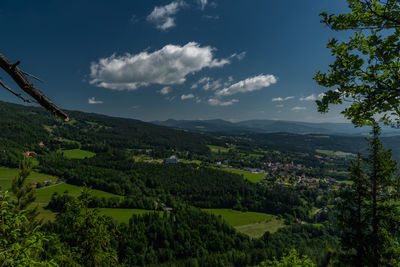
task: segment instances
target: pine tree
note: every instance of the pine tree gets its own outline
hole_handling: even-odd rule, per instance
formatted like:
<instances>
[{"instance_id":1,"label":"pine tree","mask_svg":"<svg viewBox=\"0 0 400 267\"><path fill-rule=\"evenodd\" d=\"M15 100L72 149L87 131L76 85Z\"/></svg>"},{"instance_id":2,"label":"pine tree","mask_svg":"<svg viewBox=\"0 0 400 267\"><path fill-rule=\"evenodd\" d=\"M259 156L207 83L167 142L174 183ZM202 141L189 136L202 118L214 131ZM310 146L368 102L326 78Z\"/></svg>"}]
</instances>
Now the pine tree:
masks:
<instances>
[{"instance_id":1,"label":"pine tree","mask_svg":"<svg viewBox=\"0 0 400 267\"><path fill-rule=\"evenodd\" d=\"M30 207L35 200L36 199L35 194L35 190L32 184L28 183L27 180L28 177L32 171L32 164L30 158L25 157L20 163L18 175L13 179L12 183L11 192L16 199L13 204L17 210L25 210L25 215L29 222L29 227L33 228L39 225L42 221L37 221L36 219L39 213L37 207Z\"/></svg>"},{"instance_id":2,"label":"pine tree","mask_svg":"<svg viewBox=\"0 0 400 267\"><path fill-rule=\"evenodd\" d=\"M26 209L28 205L35 201L34 190L31 184L27 184L27 179L30 174L32 170L31 162L29 158L25 157L20 164L18 175L13 179L12 184L11 191L16 199L16 207L21 210Z\"/></svg>"},{"instance_id":3,"label":"pine tree","mask_svg":"<svg viewBox=\"0 0 400 267\"><path fill-rule=\"evenodd\" d=\"M350 167L351 174L350 177L353 183L349 189L345 190L340 193L340 200L338 204L338 220L342 235L342 247L343 251L341 259L342 263L349 264L353 266L393 266L399 259L399 252L397 239L400 233L400 229L399 225L400 221L399 192L400 187L399 178L397 175L397 162L391 158L391 150L385 150L379 138L380 132L379 126L375 124L372 131L372 138L368 139L370 156L366 157L358 155L357 159Z\"/></svg>"},{"instance_id":4,"label":"pine tree","mask_svg":"<svg viewBox=\"0 0 400 267\"><path fill-rule=\"evenodd\" d=\"M110 223L105 216L100 216L97 209L89 209L89 204L91 200L91 194L89 189L85 187L80 197L67 203L65 212L58 214L54 223L50 223L50 227L54 227L59 236L61 242L66 244L71 252L68 265L75 264L80 264L83 266L114 266L118 264L118 259L116 251L112 245L113 232L116 230L111 228Z\"/></svg>"}]
</instances>

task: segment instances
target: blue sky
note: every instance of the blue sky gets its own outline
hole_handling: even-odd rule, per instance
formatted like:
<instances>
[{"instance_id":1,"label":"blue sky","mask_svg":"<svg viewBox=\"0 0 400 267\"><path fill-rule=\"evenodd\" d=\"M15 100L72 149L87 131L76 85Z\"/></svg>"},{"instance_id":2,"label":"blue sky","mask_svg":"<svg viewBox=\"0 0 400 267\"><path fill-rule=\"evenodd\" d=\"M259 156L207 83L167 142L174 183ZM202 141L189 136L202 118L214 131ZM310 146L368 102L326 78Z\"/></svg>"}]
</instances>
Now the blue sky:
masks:
<instances>
[{"instance_id":1,"label":"blue sky","mask_svg":"<svg viewBox=\"0 0 400 267\"><path fill-rule=\"evenodd\" d=\"M333 60L325 44L332 37L341 38L345 37L319 23L319 12L342 12L346 10L345 0L238 0L112 1L62 1L56 0L40 1L3 0L0 4L0 30L2 34L1 52L12 61L20 60L22 69L42 78L46 83L36 85L58 105L63 108L145 120L186 119L208 119L219 118L236 121L251 119L275 119L317 122L344 122L339 112L344 107L334 107L329 114L318 114L315 101L325 89L318 86L312 79L317 70L325 71ZM0 99L12 102L20 102L4 90L0 90ZM1 72L0 77L15 89L15 85Z\"/></svg>"}]
</instances>

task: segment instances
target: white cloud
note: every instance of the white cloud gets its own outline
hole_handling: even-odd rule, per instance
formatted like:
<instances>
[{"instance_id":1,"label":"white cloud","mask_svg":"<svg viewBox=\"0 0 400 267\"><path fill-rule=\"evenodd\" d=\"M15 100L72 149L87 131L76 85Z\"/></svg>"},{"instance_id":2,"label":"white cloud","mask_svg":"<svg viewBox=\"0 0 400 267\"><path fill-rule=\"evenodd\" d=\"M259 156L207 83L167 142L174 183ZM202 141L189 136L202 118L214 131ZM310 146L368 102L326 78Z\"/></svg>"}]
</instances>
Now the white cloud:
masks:
<instances>
[{"instance_id":1,"label":"white cloud","mask_svg":"<svg viewBox=\"0 0 400 267\"><path fill-rule=\"evenodd\" d=\"M142 106L138 105L135 105L131 107L134 109L138 109Z\"/></svg>"},{"instance_id":2,"label":"white cloud","mask_svg":"<svg viewBox=\"0 0 400 267\"><path fill-rule=\"evenodd\" d=\"M136 15L135 14L131 16L130 21L132 24L135 24L139 22L140 20L140 18Z\"/></svg>"},{"instance_id":3,"label":"white cloud","mask_svg":"<svg viewBox=\"0 0 400 267\"><path fill-rule=\"evenodd\" d=\"M273 84L277 82L277 78L273 75L258 75L238 82L216 92L217 97L218 96L227 96L239 93L243 93L250 92L261 89L262 88L268 87L272 84Z\"/></svg>"},{"instance_id":4,"label":"white cloud","mask_svg":"<svg viewBox=\"0 0 400 267\"><path fill-rule=\"evenodd\" d=\"M240 61L246 56L247 52L245 51L242 52L238 54L235 53L230 57L235 58L236 58Z\"/></svg>"},{"instance_id":5,"label":"white cloud","mask_svg":"<svg viewBox=\"0 0 400 267\"><path fill-rule=\"evenodd\" d=\"M306 107L296 106L294 107L290 110L295 111L306 110Z\"/></svg>"},{"instance_id":6,"label":"white cloud","mask_svg":"<svg viewBox=\"0 0 400 267\"><path fill-rule=\"evenodd\" d=\"M183 46L175 45L166 45L161 49L151 53L144 51L135 55L128 54L118 57L115 54L107 58L103 58L96 62L91 63L91 79L90 83L100 87L108 88L118 90L134 90L142 86L147 86L151 84L171 85L184 83L188 74L194 73L206 68L220 67L230 63L230 59L215 59L212 52L215 49L209 46L201 47L195 42L190 42Z\"/></svg>"},{"instance_id":7,"label":"white cloud","mask_svg":"<svg viewBox=\"0 0 400 267\"><path fill-rule=\"evenodd\" d=\"M176 98L175 96L167 97L169 96L165 97L165 99L171 102L172 101Z\"/></svg>"},{"instance_id":8,"label":"white cloud","mask_svg":"<svg viewBox=\"0 0 400 267\"><path fill-rule=\"evenodd\" d=\"M282 104L278 105L275 106L279 108L281 108L285 106Z\"/></svg>"},{"instance_id":9,"label":"white cloud","mask_svg":"<svg viewBox=\"0 0 400 267\"><path fill-rule=\"evenodd\" d=\"M209 89L214 90L215 90L219 89L222 85L220 78L219 80L211 81L206 82L203 86L202 88L206 91L211 90Z\"/></svg>"},{"instance_id":10,"label":"white cloud","mask_svg":"<svg viewBox=\"0 0 400 267\"><path fill-rule=\"evenodd\" d=\"M205 10L204 9L206 6L208 2L208 0L198 0L199 4L200 4L201 10Z\"/></svg>"},{"instance_id":11,"label":"white cloud","mask_svg":"<svg viewBox=\"0 0 400 267\"><path fill-rule=\"evenodd\" d=\"M221 79L216 80L212 80L214 79L210 77L203 77L193 84L192 83L191 89L195 89L201 86L203 90L207 91L210 90L214 90L214 91L222 87L222 83Z\"/></svg>"},{"instance_id":12,"label":"white cloud","mask_svg":"<svg viewBox=\"0 0 400 267\"><path fill-rule=\"evenodd\" d=\"M319 95L318 93L318 98L321 99L325 96L325 93L320 93Z\"/></svg>"},{"instance_id":13,"label":"white cloud","mask_svg":"<svg viewBox=\"0 0 400 267\"><path fill-rule=\"evenodd\" d=\"M212 106L229 106L235 103L239 102L239 100L237 99L232 99L228 101L222 101L216 98L211 98L209 99L208 100L208 104Z\"/></svg>"},{"instance_id":14,"label":"white cloud","mask_svg":"<svg viewBox=\"0 0 400 267\"><path fill-rule=\"evenodd\" d=\"M165 95L171 92L173 90L168 86L164 87L160 90L161 95L162 94Z\"/></svg>"},{"instance_id":15,"label":"white cloud","mask_svg":"<svg viewBox=\"0 0 400 267\"><path fill-rule=\"evenodd\" d=\"M286 101L294 98L294 96L289 96L284 98L280 97L272 98L272 102L277 102Z\"/></svg>"},{"instance_id":16,"label":"white cloud","mask_svg":"<svg viewBox=\"0 0 400 267\"><path fill-rule=\"evenodd\" d=\"M217 20L221 17L218 15L202 15L203 20L204 19L211 20Z\"/></svg>"},{"instance_id":17,"label":"white cloud","mask_svg":"<svg viewBox=\"0 0 400 267\"><path fill-rule=\"evenodd\" d=\"M100 100L96 100L95 97L92 97L88 99L88 104L103 104L104 102Z\"/></svg>"},{"instance_id":18,"label":"white cloud","mask_svg":"<svg viewBox=\"0 0 400 267\"><path fill-rule=\"evenodd\" d=\"M192 94L186 94L188 95L183 94L182 96L181 94L181 100L183 100L190 99L196 97Z\"/></svg>"},{"instance_id":19,"label":"white cloud","mask_svg":"<svg viewBox=\"0 0 400 267\"><path fill-rule=\"evenodd\" d=\"M154 7L153 11L148 15L147 20L152 23L155 24L158 29L162 30L166 30L175 26L175 19L174 15L179 12L180 9L186 5L184 1L174 1L169 4L164 6L158 6Z\"/></svg>"},{"instance_id":20,"label":"white cloud","mask_svg":"<svg viewBox=\"0 0 400 267\"><path fill-rule=\"evenodd\" d=\"M203 77L193 84L192 83L191 89L195 89L199 87L202 84L210 81L213 78L207 77Z\"/></svg>"},{"instance_id":21,"label":"white cloud","mask_svg":"<svg viewBox=\"0 0 400 267\"><path fill-rule=\"evenodd\" d=\"M302 97L301 96L300 101L315 101L317 99L315 95L313 94L310 95L306 97Z\"/></svg>"}]
</instances>

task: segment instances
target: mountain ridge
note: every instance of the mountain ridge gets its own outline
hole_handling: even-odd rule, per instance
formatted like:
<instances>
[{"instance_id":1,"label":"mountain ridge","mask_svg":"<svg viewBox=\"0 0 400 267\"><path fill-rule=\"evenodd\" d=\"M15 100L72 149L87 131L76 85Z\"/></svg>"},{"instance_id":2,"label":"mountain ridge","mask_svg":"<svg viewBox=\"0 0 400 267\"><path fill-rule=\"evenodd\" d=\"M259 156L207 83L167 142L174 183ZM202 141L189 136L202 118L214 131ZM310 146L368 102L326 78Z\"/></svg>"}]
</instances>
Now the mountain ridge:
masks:
<instances>
[{"instance_id":1,"label":"mountain ridge","mask_svg":"<svg viewBox=\"0 0 400 267\"><path fill-rule=\"evenodd\" d=\"M368 135L370 131L370 127L354 127L354 125L350 123L338 123L328 122L318 123L276 120L248 120L236 122L232 122L220 119L202 120L181 120L170 119L163 121L151 121L151 123L158 125L195 131L206 132L216 132L232 134L242 133L264 133L285 132L299 134L326 134L335 135L358 136L364 136ZM391 128L387 126L382 126L382 136L391 136L400 135L400 130Z\"/></svg>"}]
</instances>

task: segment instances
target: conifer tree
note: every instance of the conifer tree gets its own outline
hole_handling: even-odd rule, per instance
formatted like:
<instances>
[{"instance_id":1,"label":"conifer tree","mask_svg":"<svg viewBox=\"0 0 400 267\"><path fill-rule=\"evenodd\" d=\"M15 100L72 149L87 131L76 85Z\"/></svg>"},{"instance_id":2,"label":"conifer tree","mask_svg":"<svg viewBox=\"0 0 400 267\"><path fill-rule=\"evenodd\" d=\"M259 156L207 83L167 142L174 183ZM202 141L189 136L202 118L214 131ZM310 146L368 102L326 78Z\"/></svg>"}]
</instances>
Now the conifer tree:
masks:
<instances>
[{"instance_id":1,"label":"conifer tree","mask_svg":"<svg viewBox=\"0 0 400 267\"><path fill-rule=\"evenodd\" d=\"M379 126L375 124L372 131L372 137L368 139L370 156L366 157L358 156L357 160L351 165L350 169L351 173L350 177L353 183L349 189L341 192L338 207L339 212L338 217L339 225L342 235L342 247L343 251L341 259L342 263L354 266L394 266L399 260L398 237L400 233L400 218L399 191L400 187L399 178L397 175L397 162L391 158L391 150L385 150L379 138L380 132Z\"/></svg>"}]
</instances>

